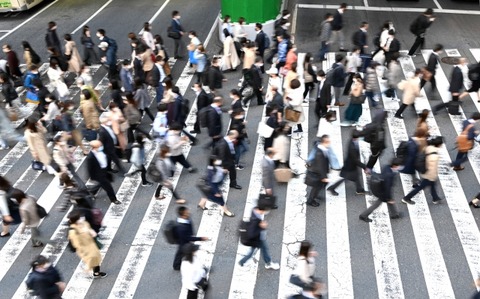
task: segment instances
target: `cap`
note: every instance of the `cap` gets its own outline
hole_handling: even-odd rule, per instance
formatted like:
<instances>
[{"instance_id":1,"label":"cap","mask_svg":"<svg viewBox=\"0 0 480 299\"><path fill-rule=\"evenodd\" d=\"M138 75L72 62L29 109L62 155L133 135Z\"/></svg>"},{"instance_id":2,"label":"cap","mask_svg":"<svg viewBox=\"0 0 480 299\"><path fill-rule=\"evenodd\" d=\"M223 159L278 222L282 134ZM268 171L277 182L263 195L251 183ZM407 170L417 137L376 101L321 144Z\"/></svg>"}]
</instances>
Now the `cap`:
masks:
<instances>
[{"instance_id":1,"label":"cap","mask_svg":"<svg viewBox=\"0 0 480 299\"><path fill-rule=\"evenodd\" d=\"M106 42L102 42L97 46L100 48L108 48L108 43Z\"/></svg>"}]
</instances>

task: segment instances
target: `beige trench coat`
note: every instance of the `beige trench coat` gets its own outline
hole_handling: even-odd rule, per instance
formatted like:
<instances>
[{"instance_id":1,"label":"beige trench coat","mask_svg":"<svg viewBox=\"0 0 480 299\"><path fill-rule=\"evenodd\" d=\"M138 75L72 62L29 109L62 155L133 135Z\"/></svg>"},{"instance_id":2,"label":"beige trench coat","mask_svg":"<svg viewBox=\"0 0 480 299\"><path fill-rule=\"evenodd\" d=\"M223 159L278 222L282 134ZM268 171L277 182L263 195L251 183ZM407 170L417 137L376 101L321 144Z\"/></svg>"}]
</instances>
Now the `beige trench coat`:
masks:
<instances>
[{"instance_id":1,"label":"beige trench coat","mask_svg":"<svg viewBox=\"0 0 480 299\"><path fill-rule=\"evenodd\" d=\"M50 150L47 146L47 142L46 141L45 136L47 129L41 125L37 124L37 129L39 131L35 133L28 129L25 130L25 137L32 156L36 160L42 162L45 166L50 165L51 161L51 154Z\"/></svg>"},{"instance_id":2,"label":"beige trench coat","mask_svg":"<svg viewBox=\"0 0 480 299\"><path fill-rule=\"evenodd\" d=\"M87 266L91 270L95 267L99 266L102 260L101 254L95 242L94 237L96 234L90 226L88 222L84 221L80 221L71 225L68 235L68 237L74 248L76 248L76 252L79 257Z\"/></svg>"},{"instance_id":3,"label":"beige trench coat","mask_svg":"<svg viewBox=\"0 0 480 299\"><path fill-rule=\"evenodd\" d=\"M240 62L237 52L235 48L234 42L231 36L229 36L225 39L224 43L224 47L223 60L222 70L225 70L236 69Z\"/></svg>"},{"instance_id":4,"label":"beige trench coat","mask_svg":"<svg viewBox=\"0 0 480 299\"><path fill-rule=\"evenodd\" d=\"M403 96L402 100L403 104L410 105L411 105L415 102L415 98L419 96L420 94L420 80L418 77L414 77L414 78L403 80L399 83L397 87L401 90L403 91Z\"/></svg>"},{"instance_id":5,"label":"beige trench coat","mask_svg":"<svg viewBox=\"0 0 480 299\"><path fill-rule=\"evenodd\" d=\"M68 71L73 72L79 74L81 70L81 65L83 64L82 59L74 41L67 41L65 45L65 55L71 55L71 57L69 61L68 60L69 67Z\"/></svg>"}]
</instances>

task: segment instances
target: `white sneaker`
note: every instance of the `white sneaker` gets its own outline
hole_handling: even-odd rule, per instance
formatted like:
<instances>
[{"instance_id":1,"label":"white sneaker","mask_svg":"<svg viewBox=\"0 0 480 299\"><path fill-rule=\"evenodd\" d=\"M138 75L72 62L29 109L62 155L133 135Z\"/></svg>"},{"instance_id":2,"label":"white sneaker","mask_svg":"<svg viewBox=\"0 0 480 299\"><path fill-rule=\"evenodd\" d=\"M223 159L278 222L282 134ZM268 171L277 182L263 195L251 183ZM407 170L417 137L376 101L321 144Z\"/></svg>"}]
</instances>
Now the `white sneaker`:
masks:
<instances>
[{"instance_id":1,"label":"white sneaker","mask_svg":"<svg viewBox=\"0 0 480 299\"><path fill-rule=\"evenodd\" d=\"M280 267L278 263L270 262L269 264L265 264L265 268L267 269L278 270Z\"/></svg>"}]
</instances>

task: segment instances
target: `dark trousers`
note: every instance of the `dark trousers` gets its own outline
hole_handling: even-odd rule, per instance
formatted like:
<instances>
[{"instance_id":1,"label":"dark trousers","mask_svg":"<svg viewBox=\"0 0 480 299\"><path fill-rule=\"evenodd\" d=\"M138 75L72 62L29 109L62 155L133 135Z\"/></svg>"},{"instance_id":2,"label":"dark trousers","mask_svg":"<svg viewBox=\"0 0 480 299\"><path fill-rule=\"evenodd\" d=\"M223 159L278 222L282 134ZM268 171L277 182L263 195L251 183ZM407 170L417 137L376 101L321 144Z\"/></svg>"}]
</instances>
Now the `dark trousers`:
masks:
<instances>
[{"instance_id":1,"label":"dark trousers","mask_svg":"<svg viewBox=\"0 0 480 299\"><path fill-rule=\"evenodd\" d=\"M120 172L125 173L125 171L123 167L119 158L115 152L115 148L113 152L106 153L108 162L107 165L107 171L112 170L111 165L112 162L115 163L118 168Z\"/></svg>"},{"instance_id":2,"label":"dark trousers","mask_svg":"<svg viewBox=\"0 0 480 299\"><path fill-rule=\"evenodd\" d=\"M140 128L139 124L134 124L136 125L130 125L130 126L127 131L127 135L128 143L132 144L133 143L135 142L135 137L134 132L135 130L140 132L146 136L147 138L151 139L151 137L147 131L141 128Z\"/></svg>"},{"instance_id":3,"label":"dark trousers","mask_svg":"<svg viewBox=\"0 0 480 299\"><path fill-rule=\"evenodd\" d=\"M436 88L436 85L435 74L432 74L431 78L429 82L431 83L431 87L432 91ZM420 89L422 89L425 85L427 81L423 79L422 78L420 85Z\"/></svg>"},{"instance_id":4,"label":"dark trousers","mask_svg":"<svg viewBox=\"0 0 480 299\"><path fill-rule=\"evenodd\" d=\"M378 159L382 152L382 149L380 148L371 147L371 154L367 163L366 166L368 169L372 169L376 163Z\"/></svg>"},{"instance_id":5,"label":"dark trousers","mask_svg":"<svg viewBox=\"0 0 480 299\"><path fill-rule=\"evenodd\" d=\"M187 299L197 299L198 297L198 289L194 290L188 290L187 295Z\"/></svg>"},{"instance_id":6,"label":"dark trousers","mask_svg":"<svg viewBox=\"0 0 480 299\"><path fill-rule=\"evenodd\" d=\"M194 124L193 130L197 133L200 133L201 131L199 119L199 111L197 111L196 114L196 120Z\"/></svg>"},{"instance_id":7,"label":"dark trousers","mask_svg":"<svg viewBox=\"0 0 480 299\"><path fill-rule=\"evenodd\" d=\"M144 184L148 182L146 176L147 173L146 169L144 165L142 165L141 168L138 169L131 173L132 175L140 171L141 173L142 184Z\"/></svg>"},{"instance_id":8,"label":"dark trousers","mask_svg":"<svg viewBox=\"0 0 480 299\"><path fill-rule=\"evenodd\" d=\"M401 105L395 114L395 116L401 116L404 111L409 105L407 105L403 103Z\"/></svg>"},{"instance_id":9,"label":"dark trousers","mask_svg":"<svg viewBox=\"0 0 480 299\"><path fill-rule=\"evenodd\" d=\"M321 43L321 47L319 53L319 57L320 61L326 60L325 55L329 50L329 44L328 46L327 41L322 41Z\"/></svg>"},{"instance_id":10,"label":"dark trousers","mask_svg":"<svg viewBox=\"0 0 480 299\"><path fill-rule=\"evenodd\" d=\"M430 187L432 197L434 201L440 200L440 199L437 193L435 185L436 185L436 181L431 181L426 179L422 179L419 185L415 188L409 193L404 197L407 200L409 200L418 193L422 190L426 188L426 187Z\"/></svg>"},{"instance_id":11,"label":"dark trousers","mask_svg":"<svg viewBox=\"0 0 480 299\"><path fill-rule=\"evenodd\" d=\"M455 167L460 167L462 163L464 163L468 158L468 151L466 152L462 152L458 151L457 154L455 161L453 161L451 165Z\"/></svg>"},{"instance_id":12,"label":"dark trousers","mask_svg":"<svg viewBox=\"0 0 480 299\"><path fill-rule=\"evenodd\" d=\"M382 200L378 199L375 202L363 212L361 213L360 217L364 218L368 217L371 213L379 207L380 207L383 202ZM397 216L398 216L398 211L395 203L387 203L390 217Z\"/></svg>"},{"instance_id":13,"label":"dark trousers","mask_svg":"<svg viewBox=\"0 0 480 299\"><path fill-rule=\"evenodd\" d=\"M311 203L316 202L316 198L318 197L320 192L323 192L319 195L324 199L324 191L328 183L320 182L315 186L313 186L308 197L308 199L307 203Z\"/></svg>"},{"instance_id":14,"label":"dark trousers","mask_svg":"<svg viewBox=\"0 0 480 299\"><path fill-rule=\"evenodd\" d=\"M171 162L175 165L177 162L181 164L184 168L188 169L192 167L190 163L188 162L183 154L179 154L181 155L174 156L170 156L170 158Z\"/></svg>"},{"instance_id":15,"label":"dark trousers","mask_svg":"<svg viewBox=\"0 0 480 299\"><path fill-rule=\"evenodd\" d=\"M183 249L184 244L179 244L177 248L177 250L174 258L173 267L174 270L180 270L181 263L183 256L182 247Z\"/></svg>"},{"instance_id":16,"label":"dark trousers","mask_svg":"<svg viewBox=\"0 0 480 299\"><path fill-rule=\"evenodd\" d=\"M362 181L361 175L359 171L357 171L357 177L355 181L356 189L357 192L364 192L363 179ZM346 180L345 178L341 178L341 179L329 187L328 186L328 190L334 190L342 183Z\"/></svg>"},{"instance_id":17,"label":"dark trousers","mask_svg":"<svg viewBox=\"0 0 480 299\"><path fill-rule=\"evenodd\" d=\"M116 65L109 65L108 68L108 77L111 81L111 79L115 79L117 80L119 79L117 67Z\"/></svg>"},{"instance_id":18,"label":"dark trousers","mask_svg":"<svg viewBox=\"0 0 480 299\"><path fill-rule=\"evenodd\" d=\"M84 48L84 58L83 60L85 65L91 66L90 65L99 63L99 59L96 51L92 48Z\"/></svg>"},{"instance_id":19,"label":"dark trousers","mask_svg":"<svg viewBox=\"0 0 480 299\"><path fill-rule=\"evenodd\" d=\"M106 175L102 175L101 178L100 178L96 180L96 184L90 188L90 191L94 194L98 192L100 188L104 189L106 192L111 202L113 202L117 200L115 192L112 185L110 181L108 180Z\"/></svg>"},{"instance_id":20,"label":"dark trousers","mask_svg":"<svg viewBox=\"0 0 480 299\"><path fill-rule=\"evenodd\" d=\"M349 75L347 79L343 93L344 96L348 96L350 93L351 86L353 82L353 78L355 74L356 73L349 73Z\"/></svg>"},{"instance_id":21,"label":"dark trousers","mask_svg":"<svg viewBox=\"0 0 480 299\"><path fill-rule=\"evenodd\" d=\"M312 93L314 86L314 82L309 82L304 84L305 85L305 89L303 95L304 100L309 92L310 92L310 97L312 97Z\"/></svg>"},{"instance_id":22,"label":"dark trousers","mask_svg":"<svg viewBox=\"0 0 480 299\"><path fill-rule=\"evenodd\" d=\"M315 114L318 118L320 118L328 112L328 109L326 105L322 105L320 99L317 99L316 102L314 110Z\"/></svg>"},{"instance_id":23,"label":"dark trousers","mask_svg":"<svg viewBox=\"0 0 480 299\"><path fill-rule=\"evenodd\" d=\"M230 187L238 185L237 184L237 180L236 169L234 163L230 166L229 166L225 168L229 171Z\"/></svg>"},{"instance_id":24,"label":"dark trousers","mask_svg":"<svg viewBox=\"0 0 480 299\"><path fill-rule=\"evenodd\" d=\"M183 52L184 44L181 38L179 39L174 39L174 57L176 58L180 56Z\"/></svg>"},{"instance_id":25,"label":"dark trousers","mask_svg":"<svg viewBox=\"0 0 480 299\"><path fill-rule=\"evenodd\" d=\"M155 197L159 197L162 189L164 187L171 191L173 198L177 199L181 199L175 191L174 192L173 185L169 184L170 185L163 185L160 183L157 188L155 192Z\"/></svg>"},{"instance_id":26,"label":"dark trousers","mask_svg":"<svg viewBox=\"0 0 480 299\"><path fill-rule=\"evenodd\" d=\"M445 108L447 108L449 113L455 115L460 115L460 112L458 111L458 107L460 104L460 103L457 98L457 100L455 101L453 100L449 102L439 104L433 107L432 110L435 113Z\"/></svg>"},{"instance_id":27,"label":"dark trousers","mask_svg":"<svg viewBox=\"0 0 480 299\"><path fill-rule=\"evenodd\" d=\"M425 38L424 39L424 34L420 35L417 35L414 43L408 53L408 55L413 55L416 51L419 48L417 47L424 48Z\"/></svg>"},{"instance_id":28,"label":"dark trousers","mask_svg":"<svg viewBox=\"0 0 480 299\"><path fill-rule=\"evenodd\" d=\"M145 113L146 113L153 122L155 118L151 112L149 108L150 107L145 107L145 109L139 109L140 114L141 112L142 118Z\"/></svg>"},{"instance_id":29,"label":"dark trousers","mask_svg":"<svg viewBox=\"0 0 480 299\"><path fill-rule=\"evenodd\" d=\"M156 94L155 99L158 105L160 103L163 98L164 88L162 83L160 83L159 86L156 87Z\"/></svg>"}]
</instances>

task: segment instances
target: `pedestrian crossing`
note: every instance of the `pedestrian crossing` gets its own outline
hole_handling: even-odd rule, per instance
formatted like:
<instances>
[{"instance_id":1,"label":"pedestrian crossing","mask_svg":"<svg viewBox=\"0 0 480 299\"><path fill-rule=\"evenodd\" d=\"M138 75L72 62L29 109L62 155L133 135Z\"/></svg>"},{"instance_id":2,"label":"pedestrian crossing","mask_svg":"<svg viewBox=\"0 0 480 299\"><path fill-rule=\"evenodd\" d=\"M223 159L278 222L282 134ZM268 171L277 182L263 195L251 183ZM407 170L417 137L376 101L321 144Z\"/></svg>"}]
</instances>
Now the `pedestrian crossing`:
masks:
<instances>
[{"instance_id":1,"label":"pedestrian crossing","mask_svg":"<svg viewBox=\"0 0 480 299\"><path fill-rule=\"evenodd\" d=\"M317 267L317 275L326 282L328 298L352 298L367 294L372 298L411 298L418 283L418 297L443 298L463 298L474 292L473 282L480 273L480 234L476 212L467 205L479 185L480 154L478 145L471 151L467 164L471 166L474 176L467 178L465 174L453 172L449 166L454 137L445 133L450 125L458 136L461 131L461 123L471 112L451 117L444 113L427 118L432 135L448 135L446 144L440 151L439 182L436 187L443 192L443 204L433 206L429 195L421 192L412 199L417 204L404 206L399 202L402 196L412 190L411 176L402 174L395 192L399 209L405 217L391 221L385 204L370 215L374 222L366 224L358 220L358 215L376 199L372 195L356 196L350 182L337 187L338 197L328 193L318 209L304 204L309 190L304 184L305 161L316 135L316 119L312 111L306 119L301 137L291 140L290 165L299 176L279 188L278 209L267 215L267 221L277 225L269 226L267 242L273 261L280 263L280 271L266 270L259 252L242 267L237 263L250 250L238 241L235 230L242 215L241 209L233 210L237 215L232 219L221 216L219 206L209 203L195 224L197 235L209 237L209 241L201 242L200 258L211 270L212 288L207 298L284 298L300 290L288 281L294 270L300 242L305 239L319 240L317 262L325 267ZM37 254L47 255L61 270L67 285L63 298L135 298L156 290L159 298L186 298L186 291L181 289L180 274L170 269L175 248L166 244L160 231L165 220L174 218L175 208L169 192L162 201L154 199L154 188L140 188L140 176L117 178L115 190L122 205L106 205L101 192L97 200L105 215L104 228L100 234L104 262L101 269L109 273L109 277L97 283L83 268L83 264L67 248L67 212L56 211L63 194L55 177L30 170L26 143L19 142L0 161L0 173L28 193L38 194L38 201L50 214L39 228L52 241L40 250L28 247L31 232L20 233L15 227L11 228L12 235L6 240L0 240L0 288L8 298L29 298L24 282L28 272L28 262ZM254 133L249 133L252 144L248 159L252 171L237 174L245 182L243 191L229 191L227 181L224 188L224 198L229 205L233 198L243 200L230 204L243 208L243 217L249 217L261 190L263 147L263 140ZM384 166L392 156L392 149L412 134L412 123L416 121L407 109L404 120L392 117L400 104L382 96L380 103L388 113L387 124L389 146L379 160ZM418 112L451 99L448 91L450 66L440 65L436 76L440 100L430 101L424 90L415 103ZM340 128L343 111L334 106L338 117L331 133L331 141L340 162L351 133L351 128ZM259 118L252 118L264 114L259 107L248 107L248 130L255 133ZM185 173L178 166L172 182L175 187L183 179L192 187L198 176ZM402 56L400 63L404 74L423 66L423 62ZM106 98L108 83L103 70L98 68L96 89ZM376 110L365 101L358 128L368 123ZM192 95L188 88L193 75L186 74L187 65L179 80L182 94ZM190 188L179 192L184 194L193 213L199 193ZM74 155L76 170L82 173L85 158L78 148ZM200 154L207 158L207 152L186 146L183 153L193 159ZM157 148L156 143L146 143L147 166L152 160ZM370 154L369 144L360 142L361 159L366 162ZM186 123L191 131L195 119L196 105L194 101ZM465 56L480 60L480 49L471 49ZM480 111L476 95L463 98ZM70 98L78 99L78 87L70 87ZM331 171L330 182L338 180L338 171ZM331 52L323 69L332 64L333 57ZM81 126L81 112L75 111L75 118ZM367 286L361 277L375 277ZM158 285L146 286L144 281L158 281ZM360 231L366 240L359 240L354 234ZM311 222L318 223L321 218L322 226L312 228ZM268 287L273 291L268 294L258 292ZM305 103L303 109L307 113L312 103ZM459 256L459 264L452 262L453 256ZM428 58L429 52L423 51L422 58ZM119 244L125 237L129 244ZM445 223L448 232L438 225ZM159 258L162 264L152 266ZM367 178L364 174L364 184L367 189ZM380 171L378 162L373 170ZM124 236L126 229L132 236ZM198 138L207 138L203 132ZM318 235L327 237L320 241ZM229 249L220 252L219 247ZM361 253L362 248L370 253Z\"/></svg>"}]
</instances>

